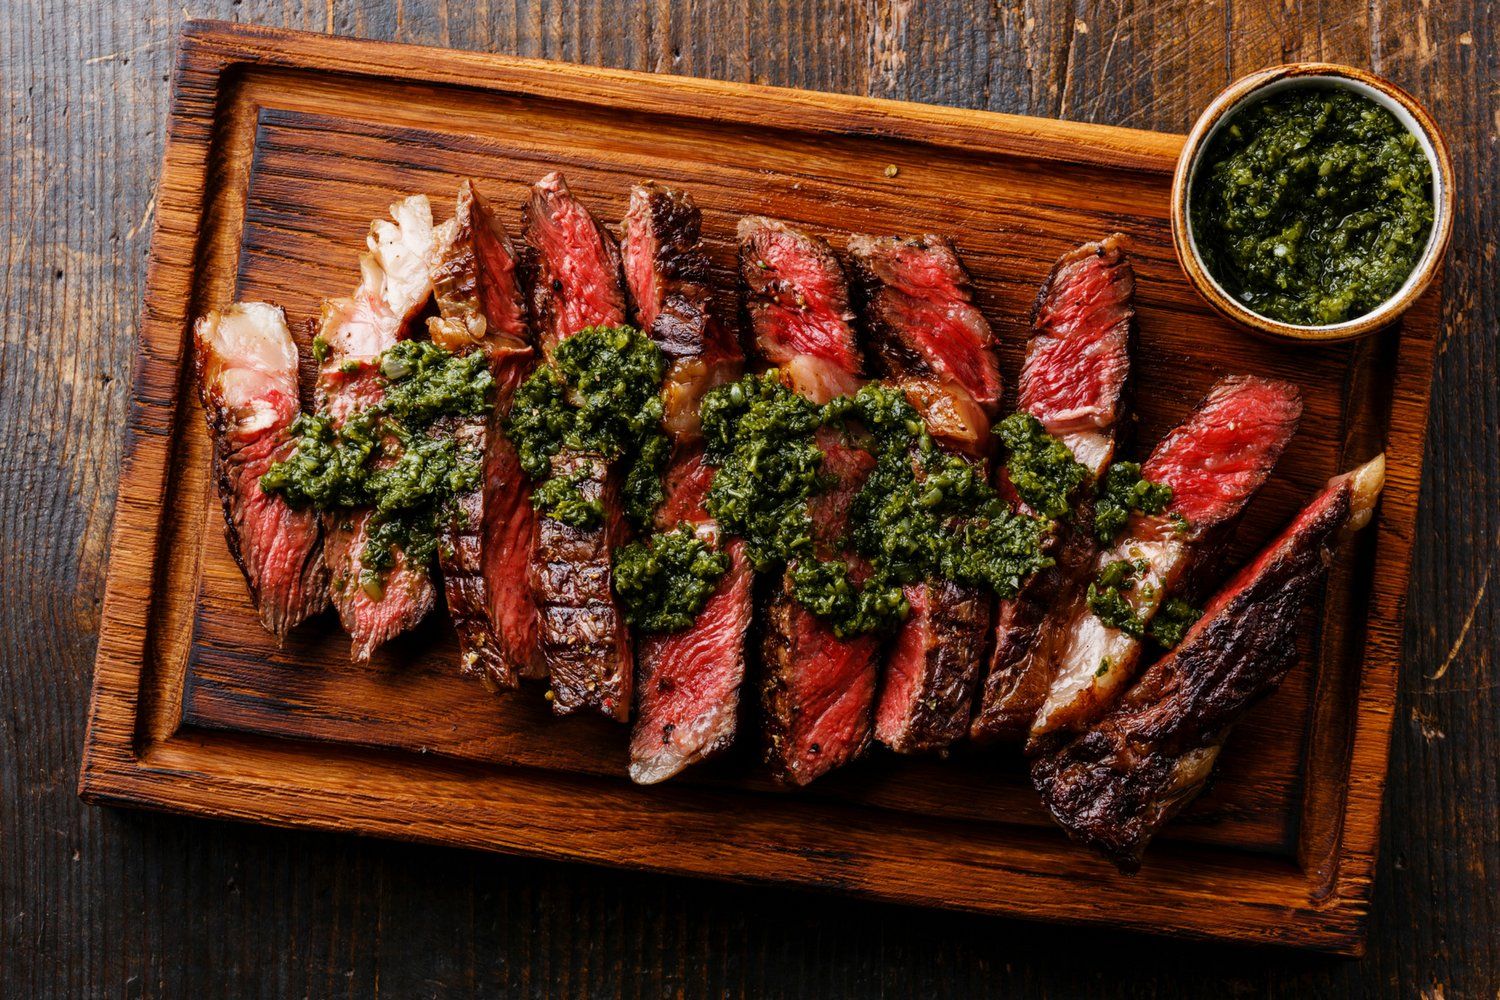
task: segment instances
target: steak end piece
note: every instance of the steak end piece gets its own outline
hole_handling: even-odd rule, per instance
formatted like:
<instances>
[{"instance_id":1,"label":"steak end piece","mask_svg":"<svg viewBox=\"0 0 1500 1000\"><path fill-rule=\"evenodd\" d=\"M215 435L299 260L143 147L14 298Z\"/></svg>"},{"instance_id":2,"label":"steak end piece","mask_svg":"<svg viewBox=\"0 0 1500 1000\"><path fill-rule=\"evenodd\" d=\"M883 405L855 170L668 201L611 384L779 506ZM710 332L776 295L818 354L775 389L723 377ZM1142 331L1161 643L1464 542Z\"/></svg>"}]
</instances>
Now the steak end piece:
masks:
<instances>
[{"instance_id":1,"label":"steak end piece","mask_svg":"<svg viewBox=\"0 0 1500 1000\"><path fill-rule=\"evenodd\" d=\"M826 242L776 220L760 217L745 217L738 224L739 260L745 307L759 354L769 363L782 367L796 390L819 404L859 388L862 364L853 329L847 283L840 263Z\"/></svg>"},{"instance_id":2,"label":"steak end piece","mask_svg":"<svg viewBox=\"0 0 1500 1000\"><path fill-rule=\"evenodd\" d=\"M1001 403L1001 385L995 337L987 321L974 304L971 279L950 240L936 235L908 238L855 235L848 244L860 313L869 341L887 376L929 378L957 384L989 414L994 414Z\"/></svg>"},{"instance_id":3,"label":"steak end piece","mask_svg":"<svg viewBox=\"0 0 1500 1000\"><path fill-rule=\"evenodd\" d=\"M1250 707L1274 690L1297 661L1295 636L1301 614L1323 578L1337 543L1369 520L1383 483L1384 456L1333 480L1278 537L1233 578L1214 599L1178 647L1146 671L1116 706L1069 742L1036 758L1031 777L1052 817L1074 838L1095 848L1128 873L1138 871L1146 847L1162 826L1203 789L1231 728Z\"/></svg>"},{"instance_id":4,"label":"steak end piece","mask_svg":"<svg viewBox=\"0 0 1500 1000\"><path fill-rule=\"evenodd\" d=\"M289 430L300 411L297 351L281 309L263 302L233 303L221 312L210 312L194 324L194 359L196 383L213 443L213 478L223 507L228 548L243 574L263 625L282 643L291 628L327 606L328 576L323 560L319 517L314 511L292 509L281 496L263 491L258 481L274 462L287 458L294 447Z\"/></svg>"},{"instance_id":5,"label":"steak end piece","mask_svg":"<svg viewBox=\"0 0 1500 1000\"><path fill-rule=\"evenodd\" d=\"M553 473L557 476L578 476L577 487L586 501L600 501L606 517L601 526L579 529L542 514L535 519L534 557L531 563L531 584L538 611L538 644L549 675L554 713L564 716L588 707L619 721L628 719L631 708L633 673L631 638L612 591L612 552L623 540L625 529L620 513L617 480L602 457L565 451L553 458Z\"/></svg>"},{"instance_id":6,"label":"steak end piece","mask_svg":"<svg viewBox=\"0 0 1500 1000\"><path fill-rule=\"evenodd\" d=\"M573 194L561 172L550 173L535 184L523 208L523 224L532 272L530 306L532 325L546 354L549 358L558 343L590 326L615 326L626 322L626 305L623 287L621 253L614 238Z\"/></svg>"}]
</instances>

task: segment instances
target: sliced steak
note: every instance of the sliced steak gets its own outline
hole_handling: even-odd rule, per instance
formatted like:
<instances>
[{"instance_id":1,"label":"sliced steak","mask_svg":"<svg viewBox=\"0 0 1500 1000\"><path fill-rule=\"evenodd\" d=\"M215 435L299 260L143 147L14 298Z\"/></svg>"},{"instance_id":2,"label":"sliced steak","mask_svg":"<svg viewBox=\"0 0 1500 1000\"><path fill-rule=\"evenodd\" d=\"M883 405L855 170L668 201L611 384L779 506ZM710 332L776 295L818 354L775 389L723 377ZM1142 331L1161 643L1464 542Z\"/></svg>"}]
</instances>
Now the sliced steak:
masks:
<instances>
[{"instance_id":1,"label":"sliced steak","mask_svg":"<svg viewBox=\"0 0 1500 1000\"><path fill-rule=\"evenodd\" d=\"M714 547L722 544L717 527L702 506L714 473L704 462L697 409L706 390L737 377L744 362L737 340L714 313L708 259L701 247L701 214L688 194L652 183L635 186L621 229L625 273L636 322L672 361L664 383L665 427L674 439L674 456L664 481L665 500L656 520L663 531L687 522ZM691 625L679 632L645 635L638 643L636 662L637 713L631 740L631 778L641 784L658 783L733 743L745 662L745 636L752 614L752 573L742 542L727 545L730 567Z\"/></svg>"},{"instance_id":2,"label":"sliced steak","mask_svg":"<svg viewBox=\"0 0 1500 1000\"><path fill-rule=\"evenodd\" d=\"M1018 409L1035 417L1049 433L1064 441L1096 480L1111 462L1130 364L1130 336L1134 315L1134 274L1120 237L1114 235L1100 242L1085 244L1061 257L1042 286L1032 314L1032 332L1019 384ZM1064 626L1059 618L1092 566L1096 548L1090 528L1092 518L1090 508L1081 504L1072 521L1060 525L1053 555L1057 563L1029 579L1015 598L1000 602L996 615L995 638L978 708L969 732L975 741L1023 740L1051 685L1052 654L1048 646Z\"/></svg>"},{"instance_id":3,"label":"sliced steak","mask_svg":"<svg viewBox=\"0 0 1500 1000\"><path fill-rule=\"evenodd\" d=\"M289 428L300 412L297 352L281 308L264 302L233 303L221 312L210 312L194 325L194 362L197 388L213 444L213 477L225 515L225 533L229 551L242 571L262 623L281 643L294 626L326 606L328 577L322 554L319 516L314 511L292 509L281 495L262 491L258 481L274 462L287 459L294 448Z\"/></svg>"},{"instance_id":4,"label":"sliced steak","mask_svg":"<svg viewBox=\"0 0 1500 1000\"><path fill-rule=\"evenodd\" d=\"M863 754L870 742L873 703L876 694L879 641L874 634L839 640L830 626L793 598L790 566L767 600L761 628L762 704L770 739L766 758L778 780L801 786ZM818 558L844 558L852 563L858 581L859 557L838 547L847 529L849 505L876 463L866 450L847 447L830 431L820 432L820 445L824 453L823 474L834 484L810 501Z\"/></svg>"},{"instance_id":5,"label":"sliced steak","mask_svg":"<svg viewBox=\"0 0 1500 1000\"><path fill-rule=\"evenodd\" d=\"M611 577L614 549L625 541L627 530L619 514L619 473L597 456L564 451L552 459L555 474L587 473L578 488L587 499L603 498L605 522L592 529L576 529L547 516L538 517L534 532L536 543L529 577L538 612L538 644L552 685L553 710L564 715L588 706L622 722L630 714L633 673L631 638L613 595ZM627 321L620 252L612 236L571 193L561 173L551 173L535 184L523 212L533 280L530 304L532 323L549 357L557 343L591 326L615 326Z\"/></svg>"},{"instance_id":6,"label":"sliced steak","mask_svg":"<svg viewBox=\"0 0 1500 1000\"><path fill-rule=\"evenodd\" d=\"M936 439L983 462L988 450L989 416L998 408L1001 392L993 332L973 303L969 277L949 240L931 235L916 239L853 237L849 240L861 326L887 377L904 391ZM982 589L938 581L923 581L904 588L910 610L889 646L875 717L876 738L901 753L942 751L963 735L969 722L974 691L992 617L991 601Z\"/></svg>"},{"instance_id":7,"label":"sliced steak","mask_svg":"<svg viewBox=\"0 0 1500 1000\"><path fill-rule=\"evenodd\" d=\"M704 393L739 376L744 358L736 336L716 315L709 281L710 263L701 246L701 214L689 194L651 182L635 186L621 227L624 268L635 322L671 360L663 388L666 428L678 442L698 437L699 405Z\"/></svg>"},{"instance_id":8,"label":"sliced steak","mask_svg":"<svg viewBox=\"0 0 1500 1000\"><path fill-rule=\"evenodd\" d=\"M1096 558L1095 574L1122 560L1137 566L1134 584L1120 593L1144 628L1167 598L1179 592L1194 559L1213 546L1268 477L1296 429L1301 412L1300 393L1291 384L1252 377L1236 377L1220 381L1191 416L1161 441L1142 470L1147 479L1171 486L1174 499L1162 515L1135 515L1113 547ZM1085 592L1076 592L1054 647L1053 682L1033 724L1029 743L1035 751L1048 734L1082 727L1109 707L1135 675L1143 640L1105 623L1090 609Z\"/></svg>"},{"instance_id":9,"label":"sliced steak","mask_svg":"<svg viewBox=\"0 0 1500 1000\"><path fill-rule=\"evenodd\" d=\"M868 335L867 345L874 350L887 376L927 378L958 385L991 415L997 412L1002 396L995 337L987 321L973 303L971 280L952 243L942 236L928 235L917 238L877 237L857 234L848 243L862 324Z\"/></svg>"},{"instance_id":10,"label":"sliced steak","mask_svg":"<svg viewBox=\"0 0 1500 1000\"><path fill-rule=\"evenodd\" d=\"M735 738L740 691L745 673L745 637L752 615L752 571L742 542L730 539L726 545L730 566L692 624L679 632L643 635L637 648L637 711L630 747L632 780L642 784L657 783L730 746ZM657 520L664 531L684 522L695 526L700 536L715 546L724 543L703 505L714 471L703 463L701 448L691 443L675 457L666 479L667 498Z\"/></svg>"},{"instance_id":11,"label":"sliced steak","mask_svg":"<svg viewBox=\"0 0 1500 1000\"><path fill-rule=\"evenodd\" d=\"M897 633L888 653L875 718L875 735L881 742L900 753L944 751L964 735L968 722L976 675L982 660L991 618L991 595L984 590L939 580L909 585L904 590L911 612Z\"/></svg>"},{"instance_id":12,"label":"sliced steak","mask_svg":"<svg viewBox=\"0 0 1500 1000\"><path fill-rule=\"evenodd\" d=\"M493 687L511 687L538 662L535 601L524 582L533 531L529 483L502 428L517 386L536 364L516 270L516 254L506 230L488 202L465 179L459 188L454 219L438 228L432 264L432 278L439 315L428 322L431 340L454 353L484 352L496 384L491 415L461 422L452 433L485 456L481 487L457 498L458 513L439 548L445 599L460 640L462 672L477 676Z\"/></svg>"},{"instance_id":13,"label":"sliced steak","mask_svg":"<svg viewBox=\"0 0 1500 1000\"><path fill-rule=\"evenodd\" d=\"M856 391L860 383L861 360L852 323L846 279L836 256L825 242L778 221L760 217L746 217L738 223L740 273L745 293L745 309L751 325L757 352L768 363L782 368L791 387L818 404L824 403L837 395Z\"/></svg>"},{"instance_id":14,"label":"sliced steak","mask_svg":"<svg viewBox=\"0 0 1500 1000\"><path fill-rule=\"evenodd\" d=\"M432 287L429 267L434 239L430 203L419 194L391 206L393 221L375 220L368 238L369 252L361 257L361 283L351 297L324 301L317 333L327 351L316 378L319 408L327 411L337 426L385 396L378 363L382 352L411 334L416 317L430 299ZM397 547L393 565L376 585L363 580L363 557L370 511L356 510L325 514L324 558L330 574L333 602L351 639L351 656L365 662L382 643L416 625L432 609L436 594L428 565L413 565ZM386 442L387 462L398 445Z\"/></svg>"},{"instance_id":15,"label":"sliced steak","mask_svg":"<svg viewBox=\"0 0 1500 1000\"><path fill-rule=\"evenodd\" d=\"M535 184L523 208L523 222L526 242L532 253L532 274L530 306L533 327L548 358L561 340L593 325L615 326L624 323L627 317L620 251L614 238L572 194L562 173L552 172Z\"/></svg>"},{"instance_id":16,"label":"sliced steak","mask_svg":"<svg viewBox=\"0 0 1500 1000\"><path fill-rule=\"evenodd\" d=\"M606 522L597 529L577 529L549 516L537 517L530 585L538 598L540 648L548 668L554 712L563 716L588 707L623 722L631 709L632 655L630 635L614 597L611 579L613 549L626 541L617 489L618 479L600 456L564 452L554 457L554 475L579 477L577 487L584 500L601 502Z\"/></svg>"},{"instance_id":17,"label":"sliced steak","mask_svg":"<svg viewBox=\"0 0 1500 1000\"><path fill-rule=\"evenodd\" d=\"M1146 846L1162 826L1203 789L1230 730L1249 708L1275 689L1297 660L1295 637L1302 611L1314 595L1341 538L1369 521L1383 483L1385 462L1381 457L1332 481L1272 543L1222 589L1176 649L1148 669L1114 707L1069 742L1035 759L1031 777L1052 817L1073 837L1100 851L1126 872L1138 871Z\"/></svg>"}]
</instances>

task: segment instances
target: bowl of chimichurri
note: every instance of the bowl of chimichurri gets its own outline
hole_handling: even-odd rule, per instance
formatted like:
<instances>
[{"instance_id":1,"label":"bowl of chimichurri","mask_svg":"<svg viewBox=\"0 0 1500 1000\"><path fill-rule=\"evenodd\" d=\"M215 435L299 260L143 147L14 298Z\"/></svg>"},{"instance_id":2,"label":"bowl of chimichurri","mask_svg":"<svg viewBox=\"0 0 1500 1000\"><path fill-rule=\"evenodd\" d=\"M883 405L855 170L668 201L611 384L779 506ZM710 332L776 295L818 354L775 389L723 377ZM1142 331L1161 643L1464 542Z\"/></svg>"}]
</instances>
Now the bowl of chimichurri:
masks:
<instances>
[{"instance_id":1,"label":"bowl of chimichurri","mask_svg":"<svg viewBox=\"0 0 1500 1000\"><path fill-rule=\"evenodd\" d=\"M1429 114L1404 91L1362 70L1330 64L1301 63L1264 70L1236 82L1211 103L1190 134L1178 162L1172 194L1172 226L1177 256L1195 289L1221 314L1259 335L1302 341L1343 341L1390 326L1422 294L1436 274L1451 234L1453 192L1451 163L1445 146Z\"/></svg>"}]
</instances>

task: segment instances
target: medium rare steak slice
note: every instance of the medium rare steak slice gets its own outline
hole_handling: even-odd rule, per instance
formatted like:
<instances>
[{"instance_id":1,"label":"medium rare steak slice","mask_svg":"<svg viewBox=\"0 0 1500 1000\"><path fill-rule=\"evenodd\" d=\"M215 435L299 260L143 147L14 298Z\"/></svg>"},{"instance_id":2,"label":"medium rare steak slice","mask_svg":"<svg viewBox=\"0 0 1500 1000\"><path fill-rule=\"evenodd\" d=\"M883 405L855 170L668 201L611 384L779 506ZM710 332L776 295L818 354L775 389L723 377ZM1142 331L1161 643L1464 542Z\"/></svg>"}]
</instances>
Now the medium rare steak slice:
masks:
<instances>
[{"instance_id":1,"label":"medium rare steak slice","mask_svg":"<svg viewBox=\"0 0 1500 1000\"><path fill-rule=\"evenodd\" d=\"M410 335L416 317L430 298L432 287L429 267L434 238L430 204L425 196L415 195L391 206L393 221L373 221L368 239L369 252L360 258L362 281L351 297L324 301L317 334L326 352L316 379L319 404L339 427L353 414L380 401L385 395L378 362L383 351ZM428 565L413 565L397 546L393 565L374 582L367 578L362 560L370 514L368 510L325 514L324 556L330 573L333 602L351 639L351 656L365 662L382 643L418 624L433 606L436 594Z\"/></svg>"},{"instance_id":2,"label":"medium rare steak slice","mask_svg":"<svg viewBox=\"0 0 1500 1000\"><path fill-rule=\"evenodd\" d=\"M635 186L621 229L624 267L636 322L671 360L663 387L665 425L676 446L664 483L665 499L656 524L664 532L686 522L714 547L723 544L717 526L703 507L714 469L704 464L698 410L703 393L738 376L744 362L737 340L714 313L708 259L701 247L701 214L688 194L651 183ZM745 636L752 614L752 572L741 541L727 544L730 566L692 624L678 632L644 635L637 644L637 710L631 742L630 777L642 785L659 782L732 744L735 734L740 692L745 670Z\"/></svg>"},{"instance_id":3,"label":"medium rare steak slice","mask_svg":"<svg viewBox=\"0 0 1500 1000\"><path fill-rule=\"evenodd\" d=\"M1100 242L1084 244L1060 258L1042 286L1032 314L1032 333L1019 381L1018 409L1035 417L1049 433L1063 441L1095 479L1102 475L1112 458L1130 364L1130 331L1134 316L1134 274L1120 237L1112 236ZM995 638L980 701L969 733L978 742L1024 739L1051 683L1052 656L1049 646L1064 624L1059 618L1092 565L1096 548L1090 528L1091 512L1085 505L1076 511L1072 522L1060 524L1054 550L1055 565L1033 576L1014 599L1001 601L996 616Z\"/></svg>"},{"instance_id":4,"label":"medium rare steak slice","mask_svg":"<svg viewBox=\"0 0 1500 1000\"><path fill-rule=\"evenodd\" d=\"M900 753L944 751L964 735L968 722L976 675L984 652L991 615L992 595L981 589L939 580L909 585L903 589L911 611L889 648L875 718L875 735L881 742Z\"/></svg>"},{"instance_id":5,"label":"medium rare steak slice","mask_svg":"<svg viewBox=\"0 0 1500 1000\"><path fill-rule=\"evenodd\" d=\"M950 240L933 234L915 238L855 236L848 243L863 326L868 334L867 345L875 351L887 376L929 378L961 387L991 416L998 410L1002 393L995 338L987 321L973 303L971 280Z\"/></svg>"},{"instance_id":6,"label":"medium rare steak slice","mask_svg":"<svg viewBox=\"0 0 1500 1000\"><path fill-rule=\"evenodd\" d=\"M554 475L574 476L584 501L601 503L606 522L599 528L577 529L547 515L536 518L534 556L531 566L531 585L538 598L540 648L548 668L554 712L563 716L588 707L623 722L630 714L632 686L632 652L630 635L614 596L611 580L611 552L624 542L625 527L621 518L616 475L611 474L607 463L598 456L564 452L554 457Z\"/></svg>"},{"instance_id":7,"label":"medium rare steak slice","mask_svg":"<svg viewBox=\"0 0 1500 1000\"><path fill-rule=\"evenodd\" d=\"M1176 649L1149 668L1112 709L1069 742L1036 758L1032 766L1032 779L1052 817L1074 838L1100 851L1126 872L1138 871L1146 846L1162 826L1203 789L1230 730L1249 708L1274 690L1297 660L1295 635L1303 610L1318 589L1338 542L1369 521L1384 480L1383 456L1333 480L1284 531L1222 589Z\"/></svg>"},{"instance_id":8,"label":"medium rare steak slice","mask_svg":"<svg viewBox=\"0 0 1500 1000\"><path fill-rule=\"evenodd\" d=\"M525 580L534 528L529 483L502 426L517 387L535 364L516 268L516 254L503 224L488 203L466 179L459 188L454 219L438 228L431 274L440 315L429 320L430 339L454 353L484 351L495 385L491 415L462 422L452 433L485 457L481 487L457 498L458 514L438 549L445 599L460 640L462 672L480 677L490 687L512 687L538 663L535 603Z\"/></svg>"},{"instance_id":9,"label":"medium rare steak slice","mask_svg":"<svg viewBox=\"0 0 1500 1000\"><path fill-rule=\"evenodd\" d=\"M621 226L624 270L636 325L660 347L671 363L662 387L665 409L664 426L676 441L698 437L699 405L704 393L739 376L744 357L734 333L715 314L709 282L710 263L701 246L701 214L689 194L651 182L633 187L628 210Z\"/></svg>"},{"instance_id":10,"label":"medium rare steak slice","mask_svg":"<svg viewBox=\"0 0 1500 1000\"><path fill-rule=\"evenodd\" d=\"M262 490L258 481L274 462L286 459L294 447L289 428L300 412L297 351L281 308L259 302L233 303L221 312L211 312L196 322L194 332L196 384L213 444L213 477L225 515L225 533L230 553L242 571L262 623L281 643L296 624L326 607L328 576L322 558L319 516L312 510L293 510L282 496Z\"/></svg>"},{"instance_id":11,"label":"medium rare steak slice","mask_svg":"<svg viewBox=\"0 0 1500 1000\"><path fill-rule=\"evenodd\" d=\"M746 216L738 224L740 274L745 293L745 309L752 328L757 352L770 364L781 367L791 387L820 405L837 395L854 392L860 386L861 360L853 328L847 283L839 261L825 242L773 219Z\"/></svg>"},{"instance_id":12,"label":"medium rare steak slice","mask_svg":"<svg viewBox=\"0 0 1500 1000\"><path fill-rule=\"evenodd\" d=\"M840 640L826 623L793 598L790 566L767 602L761 630L762 701L769 737L767 760L778 780L801 786L861 755L869 745L876 687L879 639L871 634ZM824 474L834 484L810 501L818 558L845 558L859 570L859 557L837 547L847 529L849 505L876 463L866 450L846 447L832 431L819 432Z\"/></svg>"},{"instance_id":13,"label":"medium rare steak slice","mask_svg":"<svg viewBox=\"0 0 1500 1000\"><path fill-rule=\"evenodd\" d=\"M533 327L548 358L559 342L592 325L614 326L624 323L627 317L619 248L614 238L572 194L562 173L552 172L536 182L522 210L526 243L532 252L532 290L530 305Z\"/></svg>"},{"instance_id":14,"label":"medium rare steak slice","mask_svg":"<svg viewBox=\"0 0 1500 1000\"><path fill-rule=\"evenodd\" d=\"M583 475L578 491L587 499L603 498L605 522L590 529L574 528L548 516L537 517L534 532L536 543L529 577L538 613L538 644L551 682L554 711L564 715L588 706L621 721L629 717L633 681L632 640L611 588L613 551L624 542L627 530L620 517L620 474L597 456L565 451L553 457L554 473ZM561 173L551 173L535 184L523 212L533 282L530 303L532 323L549 358L557 344L591 326L616 326L627 321L620 252L612 236L571 193Z\"/></svg>"},{"instance_id":15,"label":"medium rare steak slice","mask_svg":"<svg viewBox=\"0 0 1500 1000\"><path fill-rule=\"evenodd\" d=\"M1029 744L1034 751L1048 734L1082 727L1110 706L1135 675L1143 641L1142 632L1166 600L1179 591L1196 557L1213 546L1268 477L1296 429L1301 412L1300 393L1291 384L1252 377L1222 379L1189 418L1160 442L1143 468L1146 479L1172 487L1173 499L1162 515L1136 515L1111 549L1098 555L1094 568L1099 575L1115 564L1127 564L1132 582L1116 590L1137 623L1128 630L1106 622L1091 607L1085 592L1075 593L1054 646L1053 680L1046 700L1033 723Z\"/></svg>"},{"instance_id":16,"label":"medium rare steak slice","mask_svg":"<svg viewBox=\"0 0 1500 1000\"><path fill-rule=\"evenodd\" d=\"M729 540L726 547L731 564L692 624L681 631L641 636L637 650L637 711L630 747L630 776L639 784L657 783L728 747L734 741L740 693L745 671L745 637L752 615L752 571L741 540ZM700 537L716 546L724 543L714 522L702 507L713 476L713 468L703 463L701 447L691 443L674 459L666 478L666 499L657 524L664 531L683 523L694 525Z\"/></svg>"}]
</instances>

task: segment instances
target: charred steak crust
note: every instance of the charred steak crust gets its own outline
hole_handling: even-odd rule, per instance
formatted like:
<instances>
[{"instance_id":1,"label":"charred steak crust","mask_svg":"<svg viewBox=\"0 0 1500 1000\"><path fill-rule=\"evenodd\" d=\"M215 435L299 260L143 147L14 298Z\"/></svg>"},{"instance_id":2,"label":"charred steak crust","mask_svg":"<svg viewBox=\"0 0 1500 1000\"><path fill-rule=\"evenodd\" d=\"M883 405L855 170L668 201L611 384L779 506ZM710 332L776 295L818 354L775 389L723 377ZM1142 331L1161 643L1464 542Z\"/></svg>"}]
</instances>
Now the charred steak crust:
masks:
<instances>
[{"instance_id":1,"label":"charred steak crust","mask_svg":"<svg viewBox=\"0 0 1500 1000\"><path fill-rule=\"evenodd\" d=\"M635 186L622 228L626 273L633 300L632 315L640 329L672 360L701 356L712 337L712 292L709 286L711 265L701 246L701 214L688 193L651 182Z\"/></svg>"},{"instance_id":2,"label":"charred steak crust","mask_svg":"<svg viewBox=\"0 0 1500 1000\"><path fill-rule=\"evenodd\" d=\"M1351 521L1351 490L1347 476L1318 497L1284 533L1223 590L1178 647L1144 673L1117 706L1069 742L1034 759L1031 778L1052 817L1074 838L1100 851L1126 872L1138 871L1145 848L1157 831L1203 788L1229 730L1249 708L1276 688L1297 660L1295 635L1302 611L1322 581L1342 528Z\"/></svg>"},{"instance_id":3,"label":"charred steak crust","mask_svg":"<svg viewBox=\"0 0 1500 1000\"><path fill-rule=\"evenodd\" d=\"M599 501L606 513L606 526L595 529L577 529L548 516L537 517L535 553L531 568L533 592L547 596L539 605L538 642L548 666L554 712L562 716L590 706L622 722L628 717L631 705L632 675L631 641L612 590L610 553L624 529L618 515L617 476L611 474L605 460L596 455L564 453L554 457L554 475L578 477L578 490L586 501Z\"/></svg>"}]
</instances>

